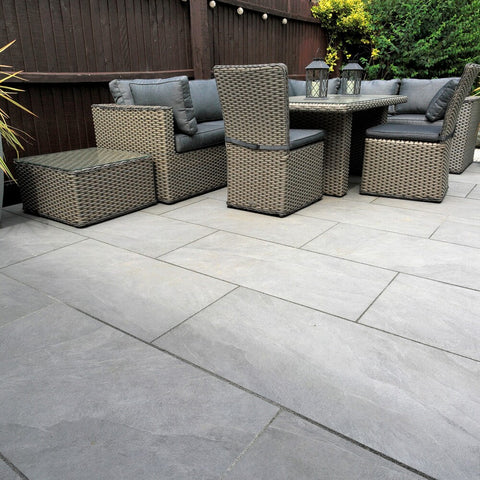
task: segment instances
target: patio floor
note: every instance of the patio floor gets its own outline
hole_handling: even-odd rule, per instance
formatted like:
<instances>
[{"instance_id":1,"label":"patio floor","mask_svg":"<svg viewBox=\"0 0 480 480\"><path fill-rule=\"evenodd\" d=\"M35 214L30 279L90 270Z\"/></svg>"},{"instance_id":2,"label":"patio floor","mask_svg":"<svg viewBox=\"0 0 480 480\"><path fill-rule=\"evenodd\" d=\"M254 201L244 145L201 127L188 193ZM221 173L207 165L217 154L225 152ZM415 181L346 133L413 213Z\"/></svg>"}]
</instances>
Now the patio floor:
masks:
<instances>
[{"instance_id":1,"label":"patio floor","mask_svg":"<svg viewBox=\"0 0 480 480\"><path fill-rule=\"evenodd\" d=\"M192 479L328 479L415 479L478 480L480 476L480 163L474 163L461 175L452 175L448 197L440 204L361 196L354 182L345 198L328 198L283 219L226 208L224 189L170 206L161 204L81 230L23 214L20 205L4 208L0 238L0 476L1 480Z\"/></svg>"}]
</instances>

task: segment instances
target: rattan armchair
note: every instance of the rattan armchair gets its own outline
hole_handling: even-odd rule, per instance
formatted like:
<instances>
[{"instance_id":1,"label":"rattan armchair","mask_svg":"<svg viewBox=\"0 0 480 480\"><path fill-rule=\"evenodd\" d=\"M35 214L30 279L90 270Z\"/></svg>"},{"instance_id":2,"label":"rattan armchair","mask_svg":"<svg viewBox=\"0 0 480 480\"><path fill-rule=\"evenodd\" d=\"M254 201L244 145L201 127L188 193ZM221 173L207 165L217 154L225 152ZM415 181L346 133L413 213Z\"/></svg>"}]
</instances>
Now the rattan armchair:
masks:
<instances>
[{"instance_id":1,"label":"rattan armchair","mask_svg":"<svg viewBox=\"0 0 480 480\"><path fill-rule=\"evenodd\" d=\"M226 152L223 144L182 153L177 152L175 146L174 115L171 107L161 106L106 104L91 105L97 146L110 149L131 151L150 154L154 162L157 198L159 202L170 204L226 185Z\"/></svg>"},{"instance_id":2,"label":"rattan armchair","mask_svg":"<svg viewBox=\"0 0 480 480\"><path fill-rule=\"evenodd\" d=\"M258 65L215 66L214 70L224 118L227 155L227 206L283 217L321 199L323 192L323 130L290 129L289 120L288 87L287 68L282 64L266 64Z\"/></svg>"},{"instance_id":3,"label":"rattan armchair","mask_svg":"<svg viewBox=\"0 0 480 480\"><path fill-rule=\"evenodd\" d=\"M433 125L383 124L367 129L366 133L365 150L360 191L363 194L436 202L441 202L447 191L451 147L460 109L474 82L480 72L480 64L467 64L445 112L443 125Z\"/></svg>"}]
</instances>

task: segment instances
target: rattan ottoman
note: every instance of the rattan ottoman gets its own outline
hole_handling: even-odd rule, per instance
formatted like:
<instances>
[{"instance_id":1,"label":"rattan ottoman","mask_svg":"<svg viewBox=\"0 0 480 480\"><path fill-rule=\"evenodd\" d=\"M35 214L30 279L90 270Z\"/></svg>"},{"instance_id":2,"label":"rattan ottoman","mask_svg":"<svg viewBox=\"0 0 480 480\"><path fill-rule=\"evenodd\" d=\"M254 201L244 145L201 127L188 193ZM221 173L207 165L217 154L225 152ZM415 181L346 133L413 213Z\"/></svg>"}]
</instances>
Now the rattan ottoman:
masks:
<instances>
[{"instance_id":1,"label":"rattan ottoman","mask_svg":"<svg viewBox=\"0 0 480 480\"><path fill-rule=\"evenodd\" d=\"M20 158L15 161L16 174L20 188L24 211L77 227L82 227L96 223L152 205L156 202L153 161L149 155L99 148L84 149Z\"/></svg>"}]
</instances>

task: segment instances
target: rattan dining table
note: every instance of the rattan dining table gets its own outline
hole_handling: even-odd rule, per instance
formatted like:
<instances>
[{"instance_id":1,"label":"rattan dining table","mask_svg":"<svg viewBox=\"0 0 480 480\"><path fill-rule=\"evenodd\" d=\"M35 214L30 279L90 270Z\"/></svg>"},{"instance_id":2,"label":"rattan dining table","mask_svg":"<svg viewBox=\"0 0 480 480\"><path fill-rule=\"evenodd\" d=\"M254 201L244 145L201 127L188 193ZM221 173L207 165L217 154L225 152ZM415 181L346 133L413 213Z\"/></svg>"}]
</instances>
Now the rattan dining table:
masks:
<instances>
[{"instance_id":1,"label":"rattan dining table","mask_svg":"<svg viewBox=\"0 0 480 480\"><path fill-rule=\"evenodd\" d=\"M304 96L295 96L289 98L289 107L291 115L291 125L297 128L321 128L326 131L324 157L324 191L325 195L340 196L346 195L348 187L350 161L361 161L363 157L365 130L371 126L387 122L388 106L406 102L409 97L398 95L343 95L333 94L323 98L308 98Z\"/></svg>"}]
</instances>

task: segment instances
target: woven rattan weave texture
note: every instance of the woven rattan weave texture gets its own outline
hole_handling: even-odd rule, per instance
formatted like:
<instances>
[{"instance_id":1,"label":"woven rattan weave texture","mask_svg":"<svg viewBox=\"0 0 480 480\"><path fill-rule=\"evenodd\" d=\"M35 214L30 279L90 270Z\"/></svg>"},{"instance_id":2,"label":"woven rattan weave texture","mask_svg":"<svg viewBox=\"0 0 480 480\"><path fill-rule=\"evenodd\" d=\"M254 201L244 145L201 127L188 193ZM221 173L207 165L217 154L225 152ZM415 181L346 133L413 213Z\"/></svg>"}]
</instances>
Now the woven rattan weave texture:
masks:
<instances>
[{"instance_id":1,"label":"woven rattan weave texture","mask_svg":"<svg viewBox=\"0 0 480 480\"><path fill-rule=\"evenodd\" d=\"M103 149L92 148L23 158L16 161L16 171L20 187L24 211L50 218L77 227L82 227L149 206L156 202L152 160L149 156L130 152L114 151Z\"/></svg>"},{"instance_id":2,"label":"woven rattan weave texture","mask_svg":"<svg viewBox=\"0 0 480 480\"><path fill-rule=\"evenodd\" d=\"M460 110L452 143L450 155L450 173L460 174L473 162L474 150L475 152L477 133L480 121L480 97L476 96L470 96L465 99Z\"/></svg>"},{"instance_id":3,"label":"woven rattan weave texture","mask_svg":"<svg viewBox=\"0 0 480 480\"><path fill-rule=\"evenodd\" d=\"M97 146L107 148L135 151L151 155L155 165L157 197L159 202L168 203L173 203L226 185L226 153L224 144L183 153L177 153L174 144L174 124L172 108L167 107L106 104L92 105L92 110Z\"/></svg>"},{"instance_id":4,"label":"woven rattan weave texture","mask_svg":"<svg viewBox=\"0 0 480 480\"><path fill-rule=\"evenodd\" d=\"M403 141L394 141L368 138L365 147L365 159L361 182L361 193L367 193L371 195L438 202L442 201L448 188L448 153L451 141L440 143L434 143Z\"/></svg>"},{"instance_id":5,"label":"woven rattan weave texture","mask_svg":"<svg viewBox=\"0 0 480 480\"><path fill-rule=\"evenodd\" d=\"M293 150L289 150L289 117L287 72L283 64L269 65L219 66L214 69L224 117L227 142L228 188L227 206L280 216L285 216L320 199L323 191L323 141ZM258 145L260 150L230 142L230 140L251 145Z\"/></svg>"}]
</instances>

